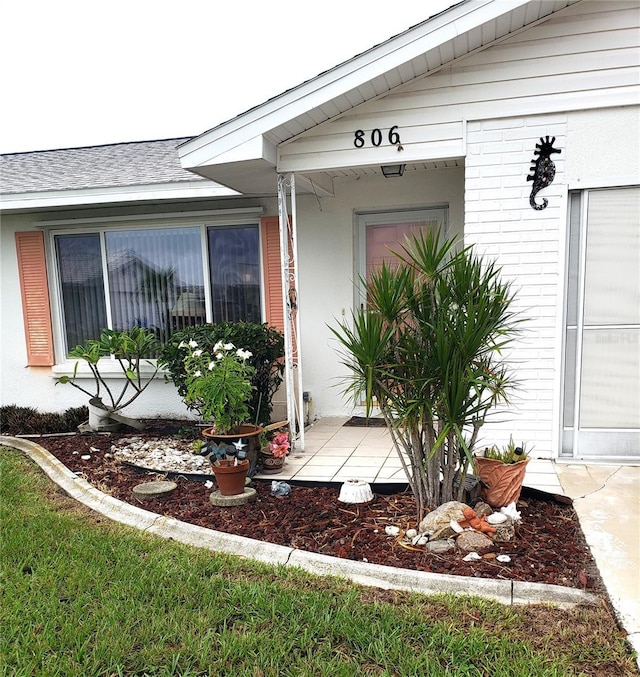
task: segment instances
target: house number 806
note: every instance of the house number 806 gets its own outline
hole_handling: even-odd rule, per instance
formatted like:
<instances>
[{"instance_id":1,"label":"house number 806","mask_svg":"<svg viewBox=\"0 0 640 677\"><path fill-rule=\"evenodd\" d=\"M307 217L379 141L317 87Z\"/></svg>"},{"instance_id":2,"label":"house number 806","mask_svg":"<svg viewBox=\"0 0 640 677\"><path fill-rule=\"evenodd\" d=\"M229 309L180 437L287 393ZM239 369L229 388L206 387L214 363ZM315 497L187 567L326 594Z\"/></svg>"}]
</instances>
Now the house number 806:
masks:
<instances>
[{"instance_id":1,"label":"house number 806","mask_svg":"<svg viewBox=\"0 0 640 677\"><path fill-rule=\"evenodd\" d=\"M390 128L387 135L388 143L391 145L400 145L400 137L398 131L398 126L396 125ZM377 147L382 144L383 136L383 131L377 128L376 128L371 131L370 138L371 145ZM354 146L357 148L363 148L366 144L365 134L364 130L356 130L354 134Z\"/></svg>"}]
</instances>

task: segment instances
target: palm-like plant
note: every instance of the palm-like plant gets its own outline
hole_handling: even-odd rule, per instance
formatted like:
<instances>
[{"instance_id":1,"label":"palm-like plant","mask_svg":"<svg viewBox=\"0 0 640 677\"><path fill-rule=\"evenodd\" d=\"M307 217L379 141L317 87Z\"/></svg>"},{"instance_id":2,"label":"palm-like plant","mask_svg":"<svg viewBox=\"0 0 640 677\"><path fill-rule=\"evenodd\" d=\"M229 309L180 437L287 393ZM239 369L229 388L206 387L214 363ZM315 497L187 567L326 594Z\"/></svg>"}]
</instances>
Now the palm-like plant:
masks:
<instances>
[{"instance_id":1,"label":"palm-like plant","mask_svg":"<svg viewBox=\"0 0 640 677\"><path fill-rule=\"evenodd\" d=\"M473 462L473 451L479 431L491 409L501 402L506 402L508 390L516 384L501 356L501 350L514 339L519 321L510 309L513 297L507 284L499 280L499 271L494 264L482 262L468 247L456 251L454 239L440 241L438 232L414 235L396 254L400 264L394 268L385 263L363 283L367 294L367 307L353 313L351 323L341 322L332 331L339 341L344 355L343 363L351 372L345 391L357 400L364 396L368 416L376 404L385 419L417 503L418 521L426 511L448 501L462 498L467 470Z\"/></svg>"}]
</instances>

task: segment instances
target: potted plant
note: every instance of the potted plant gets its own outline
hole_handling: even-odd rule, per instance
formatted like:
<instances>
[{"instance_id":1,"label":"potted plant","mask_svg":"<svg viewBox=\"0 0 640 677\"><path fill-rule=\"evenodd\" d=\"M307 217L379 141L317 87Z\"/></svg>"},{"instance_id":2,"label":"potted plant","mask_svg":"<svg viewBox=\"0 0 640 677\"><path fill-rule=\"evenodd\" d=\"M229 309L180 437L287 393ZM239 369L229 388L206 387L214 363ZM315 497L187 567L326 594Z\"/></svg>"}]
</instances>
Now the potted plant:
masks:
<instances>
[{"instance_id":1,"label":"potted plant","mask_svg":"<svg viewBox=\"0 0 640 677\"><path fill-rule=\"evenodd\" d=\"M78 373L80 361L76 361L72 376L65 375L56 379L56 383L69 384L89 395L89 419L87 424L90 429L96 431L115 430L121 423L142 430L145 424L117 413L140 396L157 374L158 366L153 364L150 359L158 349L157 340L151 332L135 325L131 329L122 331L103 329L99 339L89 339L83 344L75 346L69 353L70 357L85 361L94 380L94 391L89 391L76 382L83 375ZM114 363L105 361L109 356L113 358L124 376L119 393L109 386L106 380L113 377L105 373L105 367ZM145 364L149 366L147 372L142 368Z\"/></svg>"},{"instance_id":2,"label":"potted plant","mask_svg":"<svg viewBox=\"0 0 640 677\"><path fill-rule=\"evenodd\" d=\"M520 495L526 471L526 467L530 459L524 443L519 446L515 445L511 436L510 441L503 449L493 446L484 450L483 454L474 456L474 462L476 474L482 485L482 497L490 505L495 508L501 508L517 501Z\"/></svg>"},{"instance_id":3,"label":"potted plant","mask_svg":"<svg viewBox=\"0 0 640 677\"><path fill-rule=\"evenodd\" d=\"M192 339L187 342L181 342L178 347L184 350L185 398L186 405L196 405L205 420L213 422L211 427L203 429L202 434L207 440L207 449L221 493L225 494L221 485L228 475L241 475L242 488L234 493L242 493L245 478L250 466L250 461L255 465L260 435L263 431L262 427L248 422L249 413L248 402L253 390L251 379L254 369L248 361L253 353L229 343L218 342L213 347L213 355L199 347L196 341Z\"/></svg>"},{"instance_id":4,"label":"potted plant","mask_svg":"<svg viewBox=\"0 0 640 677\"><path fill-rule=\"evenodd\" d=\"M285 459L289 452L290 446L289 436L288 432L280 429L287 427L289 421L281 421L265 426L262 436L261 445L259 456L261 471L264 474L276 474L281 472L284 465Z\"/></svg>"}]
</instances>

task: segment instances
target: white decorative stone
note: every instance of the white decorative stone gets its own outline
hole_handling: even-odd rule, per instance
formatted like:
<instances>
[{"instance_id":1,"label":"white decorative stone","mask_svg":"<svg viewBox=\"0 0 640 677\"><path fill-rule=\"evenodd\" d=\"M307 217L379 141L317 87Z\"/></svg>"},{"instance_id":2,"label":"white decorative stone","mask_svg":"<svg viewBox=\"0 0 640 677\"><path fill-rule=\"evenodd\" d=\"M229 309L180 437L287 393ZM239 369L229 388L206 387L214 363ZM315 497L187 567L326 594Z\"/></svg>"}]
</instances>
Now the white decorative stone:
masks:
<instances>
[{"instance_id":1,"label":"white decorative stone","mask_svg":"<svg viewBox=\"0 0 640 677\"><path fill-rule=\"evenodd\" d=\"M511 517L514 522L517 522L521 520L521 513L516 508L516 503L512 502L507 506L501 508L500 511L503 514L509 517Z\"/></svg>"},{"instance_id":2,"label":"white decorative stone","mask_svg":"<svg viewBox=\"0 0 640 677\"><path fill-rule=\"evenodd\" d=\"M461 533L465 530L464 529L457 521L453 520L450 521L450 526L453 531L457 533Z\"/></svg>"},{"instance_id":3,"label":"white decorative stone","mask_svg":"<svg viewBox=\"0 0 640 677\"><path fill-rule=\"evenodd\" d=\"M495 525L502 524L508 520L507 514L496 512L486 517L486 521L491 525Z\"/></svg>"},{"instance_id":4,"label":"white decorative stone","mask_svg":"<svg viewBox=\"0 0 640 677\"><path fill-rule=\"evenodd\" d=\"M163 472L189 473L211 475L211 465L207 458L194 453L193 442L173 439L153 439L146 443L140 437L132 437L119 440L111 446L111 451L117 459L142 467Z\"/></svg>"},{"instance_id":5,"label":"white decorative stone","mask_svg":"<svg viewBox=\"0 0 640 677\"><path fill-rule=\"evenodd\" d=\"M405 535L408 539L412 539L416 537L417 535L417 530L412 528L406 530Z\"/></svg>"},{"instance_id":6,"label":"white decorative stone","mask_svg":"<svg viewBox=\"0 0 640 677\"><path fill-rule=\"evenodd\" d=\"M466 562L475 561L479 561L483 558L476 552L469 552L469 553L461 559Z\"/></svg>"},{"instance_id":7,"label":"white decorative stone","mask_svg":"<svg viewBox=\"0 0 640 677\"><path fill-rule=\"evenodd\" d=\"M338 500L345 503L349 503L353 504L358 503L366 503L373 500L374 496L369 483L362 480L352 479L347 481L342 485Z\"/></svg>"},{"instance_id":8,"label":"white decorative stone","mask_svg":"<svg viewBox=\"0 0 640 677\"><path fill-rule=\"evenodd\" d=\"M511 557L508 555L498 555L496 558L497 561L503 563L507 563L511 562Z\"/></svg>"},{"instance_id":9,"label":"white decorative stone","mask_svg":"<svg viewBox=\"0 0 640 677\"><path fill-rule=\"evenodd\" d=\"M388 535L392 536L396 536L398 535L400 531L399 527L390 525L385 527L385 533Z\"/></svg>"}]
</instances>

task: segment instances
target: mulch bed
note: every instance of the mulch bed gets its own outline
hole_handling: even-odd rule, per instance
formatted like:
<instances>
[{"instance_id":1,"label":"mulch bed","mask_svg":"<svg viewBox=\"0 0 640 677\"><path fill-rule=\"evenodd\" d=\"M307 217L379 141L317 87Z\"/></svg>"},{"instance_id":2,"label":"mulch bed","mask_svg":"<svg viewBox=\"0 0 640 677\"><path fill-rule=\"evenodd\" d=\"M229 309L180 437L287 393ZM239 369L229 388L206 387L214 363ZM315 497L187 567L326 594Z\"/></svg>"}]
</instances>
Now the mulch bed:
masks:
<instances>
[{"instance_id":1,"label":"mulch bed","mask_svg":"<svg viewBox=\"0 0 640 677\"><path fill-rule=\"evenodd\" d=\"M192 478L176 477L178 487L169 497L141 502L132 494L133 487L143 482L161 478L160 474L145 472L106 456L115 438L141 434L134 431L129 433L62 435L33 439L49 451L71 470L114 497L157 513L208 528L327 555L409 569L466 576L536 582L572 587L603 593L604 588L570 502L560 502L539 492L521 497L517 507L523 517L513 542L496 543L495 551L479 562L463 562L461 553L431 554L421 549L409 549L400 544L400 540L385 533L385 526L395 525L403 529L415 527L415 504L411 493L377 494L371 504L351 505L338 502L339 487L293 485L291 494L284 497L270 496L271 481L254 480L259 499L252 504L228 508L213 507L208 498L213 489ZM185 421L149 421L144 434L155 437L177 435ZM508 554L512 561L506 565L496 562L495 555Z\"/></svg>"}]
</instances>

